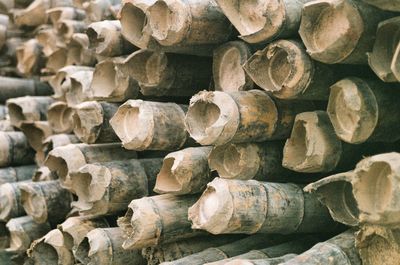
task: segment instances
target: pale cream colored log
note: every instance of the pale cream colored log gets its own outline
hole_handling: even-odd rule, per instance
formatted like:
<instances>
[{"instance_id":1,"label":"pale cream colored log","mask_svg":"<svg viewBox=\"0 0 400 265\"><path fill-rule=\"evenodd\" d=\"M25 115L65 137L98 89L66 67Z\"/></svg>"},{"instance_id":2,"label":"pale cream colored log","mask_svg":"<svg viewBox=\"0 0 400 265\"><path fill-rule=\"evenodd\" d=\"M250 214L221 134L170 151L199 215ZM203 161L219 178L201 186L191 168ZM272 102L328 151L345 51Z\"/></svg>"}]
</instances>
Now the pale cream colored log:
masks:
<instances>
[{"instance_id":1,"label":"pale cream colored log","mask_svg":"<svg viewBox=\"0 0 400 265\"><path fill-rule=\"evenodd\" d=\"M203 233L202 231L196 231L191 229L188 219L188 209L196 200L198 196L186 196L159 195L132 200L124 217L118 218L118 225L123 230L127 237L122 246L125 249L140 249L145 247L158 245L162 243L174 242L179 239L190 238Z\"/></svg>"},{"instance_id":2,"label":"pale cream colored log","mask_svg":"<svg viewBox=\"0 0 400 265\"><path fill-rule=\"evenodd\" d=\"M85 238L80 244L75 252L75 256L78 261L85 265L88 264L117 265L123 265L127 264L138 265L144 264L144 259L142 258L140 250L124 250L121 245L124 240L124 232L119 228L97 228L89 231Z\"/></svg>"},{"instance_id":3,"label":"pale cream colored log","mask_svg":"<svg viewBox=\"0 0 400 265\"><path fill-rule=\"evenodd\" d=\"M55 133L71 133L73 130L75 126L73 118L74 110L74 109L68 106L69 105L62 101L57 101L53 103L48 107L47 116L48 122L52 129Z\"/></svg>"},{"instance_id":4,"label":"pale cream colored log","mask_svg":"<svg viewBox=\"0 0 400 265\"><path fill-rule=\"evenodd\" d=\"M193 148L187 148L168 154L164 159L162 167L158 175L154 190L156 193L163 194L167 193L176 195L191 194L198 193L204 190L207 183L212 180L211 170L208 165L208 156L211 151L212 147L195 147Z\"/></svg>"},{"instance_id":5,"label":"pale cream colored log","mask_svg":"<svg viewBox=\"0 0 400 265\"><path fill-rule=\"evenodd\" d=\"M31 39L24 42L16 48L17 68L19 72L26 76L31 76L39 74L41 69L44 65L45 61L44 59L44 55L42 51L42 47L36 39Z\"/></svg>"},{"instance_id":6,"label":"pale cream colored log","mask_svg":"<svg viewBox=\"0 0 400 265\"><path fill-rule=\"evenodd\" d=\"M109 122L117 135L121 140L124 148L135 150L175 150L181 148L187 140L188 136L185 128L184 121L185 110L186 106L181 106L174 103L165 103L137 100L129 100L121 105L113 117Z\"/></svg>"},{"instance_id":7,"label":"pale cream colored log","mask_svg":"<svg viewBox=\"0 0 400 265\"><path fill-rule=\"evenodd\" d=\"M89 40L88 36L84 33L74 33L71 37L71 39L67 46L68 52L66 65L78 65L91 66L95 66L97 59L93 50L89 46Z\"/></svg>"},{"instance_id":8,"label":"pale cream colored log","mask_svg":"<svg viewBox=\"0 0 400 265\"><path fill-rule=\"evenodd\" d=\"M45 181L54 180L58 179L58 176L53 172L51 172L49 168L44 166L41 166L35 171L32 177L32 181L37 182Z\"/></svg>"},{"instance_id":9,"label":"pale cream colored log","mask_svg":"<svg viewBox=\"0 0 400 265\"><path fill-rule=\"evenodd\" d=\"M301 186L293 184L285 184L265 182L260 182L253 180L229 180L217 178L208 184L206 189L200 198L188 211L189 219L192 223L192 228L205 230L213 234L238 233L252 234L257 233L275 233L279 234L306 233L335 231L337 227L331 218L326 207L319 202L316 196L303 193Z\"/></svg>"},{"instance_id":10,"label":"pale cream colored log","mask_svg":"<svg viewBox=\"0 0 400 265\"><path fill-rule=\"evenodd\" d=\"M34 174L37 167L36 165L25 165L23 166L13 167L1 168L0 171L0 184L10 183L23 181L30 180Z\"/></svg>"},{"instance_id":11,"label":"pale cream colored log","mask_svg":"<svg viewBox=\"0 0 400 265\"><path fill-rule=\"evenodd\" d=\"M400 2L397 0L362 0L365 2L369 4L377 7L384 10L394 11L399 12L400 10Z\"/></svg>"},{"instance_id":12,"label":"pale cream colored log","mask_svg":"<svg viewBox=\"0 0 400 265\"><path fill-rule=\"evenodd\" d=\"M297 256L298 255L292 254L286 254L286 255L279 257L274 258L256 259L235 259L226 263L226 265L278 265L290 260Z\"/></svg>"},{"instance_id":13,"label":"pale cream colored log","mask_svg":"<svg viewBox=\"0 0 400 265\"><path fill-rule=\"evenodd\" d=\"M14 127L20 128L23 122L29 122L42 121L47 119L47 108L55 101L51 97L43 96L24 96L26 97L21 97L9 99L6 103L11 122Z\"/></svg>"},{"instance_id":14,"label":"pale cream colored log","mask_svg":"<svg viewBox=\"0 0 400 265\"><path fill-rule=\"evenodd\" d=\"M23 165L28 165L34 163L34 150L30 147L26 137L22 132L0 132L0 167Z\"/></svg>"},{"instance_id":15,"label":"pale cream colored log","mask_svg":"<svg viewBox=\"0 0 400 265\"><path fill-rule=\"evenodd\" d=\"M43 54L48 58L54 53L61 48L65 48L67 46L66 45L57 33L52 27L48 26L40 29L39 30L35 35L35 37L38 42L42 47ZM48 62L45 64L49 64Z\"/></svg>"},{"instance_id":16,"label":"pale cream colored log","mask_svg":"<svg viewBox=\"0 0 400 265\"><path fill-rule=\"evenodd\" d=\"M52 171L56 172L60 179L61 186L67 189L71 189L71 182L69 174L76 172L83 166L88 163L103 162L136 158L136 152L134 151L126 150L122 148L120 143L115 143L111 144L96 144L92 145L82 144L71 144L53 149L49 154L44 164Z\"/></svg>"},{"instance_id":17,"label":"pale cream colored log","mask_svg":"<svg viewBox=\"0 0 400 265\"><path fill-rule=\"evenodd\" d=\"M224 92L218 91L212 92L202 91L191 98L189 108L186 115L185 121L186 127L191 137L199 143L203 145L221 145L230 142L259 142L267 140L280 139L284 139L288 136L293 124L294 120L296 114L307 109L313 109L313 105L302 102L286 102L274 100L265 92L257 90L246 91Z\"/></svg>"},{"instance_id":18,"label":"pale cream colored log","mask_svg":"<svg viewBox=\"0 0 400 265\"><path fill-rule=\"evenodd\" d=\"M66 91L65 96L66 101L69 107L74 107L80 103L90 100L92 97L92 93L90 87L93 75L93 71L79 71L70 75L70 89Z\"/></svg>"},{"instance_id":19,"label":"pale cream colored log","mask_svg":"<svg viewBox=\"0 0 400 265\"><path fill-rule=\"evenodd\" d=\"M24 183L29 182L27 179L26 181L7 183L0 185L0 222L6 222L10 220L10 219L26 215L25 210L23 209L21 193L21 188Z\"/></svg>"},{"instance_id":20,"label":"pale cream colored log","mask_svg":"<svg viewBox=\"0 0 400 265\"><path fill-rule=\"evenodd\" d=\"M44 151L46 158L50 151L58 147L64 146L69 144L73 144L80 143L79 139L73 134L53 134L55 135L51 135L44 140L43 143L43 153Z\"/></svg>"},{"instance_id":21,"label":"pale cream colored log","mask_svg":"<svg viewBox=\"0 0 400 265\"><path fill-rule=\"evenodd\" d=\"M48 122L46 121L36 121L32 122L23 122L21 126L21 130L25 135L27 138L29 145L38 153L42 152L44 157L44 140L48 137L53 134L53 132Z\"/></svg>"},{"instance_id":22,"label":"pale cream colored log","mask_svg":"<svg viewBox=\"0 0 400 265\"><path fill-rule=\"evenodd\" d=\"M52 90L50 86L46 83L41 82L31 79L27 79L7 77L2 76L0 79L0 88L1 92L0 97L0 103L4 103L8 99L20 97L25 96L46 96L52 94Z\"/></svg>"},{"instance_id":23,"label":"pale cream colored log","mask_svg":"<svg viewBox=\"0 0 400 265\"><path fill-rule=\"evenodd\" d=\"M15 129L11 124L10 120L8 119L4 120L0 120L0 131L6 132L10 132L15 131Z\"/></svg>"},{"instance_id":24,"label":"pale cream colored log","mask_svg":"<svg viewBox=\"0 0 400 265\"><path fill-rule=\"evenodd\" d=\"M33 218L35 222L40 223L48 222L52 224L56 224L65 219L65 217L70 210L70 204L72 200L72 195L66 190L61 187L58 180L51 180L53 181L31 182L23 183L20 188L22 203L26 213Z\"/></svg>"},{"instance_id":25,"label":"pale cream colored log","mask_svg":"<svg viewBox=\"0 0 400 265\"><path fill-rule=\"evenodd\" d=\"M113 6L120 3L120 0L90 0L82 4L87 16L88 20L92 22L100 21L110 19L115 19L114 16L114 10Z\"/></svg>"},{"instance_id":26,"label":"pale cream colored log","mask_svg":"<svg viewBox=\"0 0 400 265\"><path fill-rule=\"evenodd\" d=\"M59 35L68 43L72 38L73 34L78 33L83 33L86 31L87 27L86 23L83 21L71 20L67 19L63 19L58 22L57 33Z\"/></svg>"},{"instance_id":27,"label":"pale cream colored log","mask_svg":"<svg viewBox=\"0 0 400 265\"><path fill-rule=\"evenodd\" d=\"M64 47L59 47L51 54L47 57L46 65L45 66L42 70L43 73L51 74L58 73L56 72L67 65L68 48Z\"/></svg>"}]
</instances>

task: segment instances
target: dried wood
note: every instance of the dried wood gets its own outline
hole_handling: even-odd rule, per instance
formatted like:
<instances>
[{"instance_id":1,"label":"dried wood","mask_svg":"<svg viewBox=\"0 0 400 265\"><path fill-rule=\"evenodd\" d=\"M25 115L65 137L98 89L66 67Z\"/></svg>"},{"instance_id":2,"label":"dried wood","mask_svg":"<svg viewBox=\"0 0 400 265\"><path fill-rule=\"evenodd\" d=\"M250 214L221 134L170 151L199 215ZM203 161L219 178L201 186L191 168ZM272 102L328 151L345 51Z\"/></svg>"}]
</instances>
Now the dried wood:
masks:
<instances>
[{"instance_id":1,"label":"dried wood","mask_svg":"<svg viewBox=\"0 0 400 265\"><path fill-rule=\"evenodd\" d=\"M0 161L0 167L12 166L23 165L28 165L34 163L34 151L30 147L26 137L22 132L0 132L0 154L1 152Z\"/></svg>"},{"instance_id":2,"label":"dried wood","mask_svg":"<svg viewBox=\"0 0 400 265\"><path fill-rule=\"evenodd\" d=\"M75 126L74 121L73 119L74 109L68 106L69 105L62 101L56 101L49 106L47 112L47 118L48 122L52 129L55 133L71 133L73 130Z\"/></svg>"},{"instance_id":3,"label":"dried wood","mask_svg":"<svg viewBox=\"0 0 400 265\"><path fill-rule=\"evenodd\" d=\"M398 0L362 0L365 2L369 4L377 7L384 10L387 10L399 12L400 10L400 4Z\"/></svg>"},{"instance_id":4,"label":"dried wood","mask_svg":"<svg viewBox=\"0 0 400 265\"><path fill-rule=\"evenodd\" d=\"M0 222L6 222L10 220L9 219L27 215L26 214L22 204L21 189L22 185L28 181L29 180L25 181L1 184L0 189L0 204L1 208L0 213Z\"/></svg>"},{"instance_id":5,"label":"dried wood","mask_svg":"<svg viewBox=\"0 0 400 265\"><path fill-rule=\"evenodd\" d=\"M44 55L42 51L42 47L35 38L30 40L23 42L16 48L17 68L19 72L25 76L33 76L39 74L41 69L45 65L45 60Z\"/></svg>"},{"instance_id":6,"label":"dried wood","mask_svg":"<svg viewBox=\"0 0 400 265\"><path fill-rule=\"evenodd\" d=\"M24 165L26 166L11 167L1 168L0 171L0 184L1 184L24 181L26 180L30 180L34 174L35 170L38 167L35 165Z\"/></svg>"}]
</instances>

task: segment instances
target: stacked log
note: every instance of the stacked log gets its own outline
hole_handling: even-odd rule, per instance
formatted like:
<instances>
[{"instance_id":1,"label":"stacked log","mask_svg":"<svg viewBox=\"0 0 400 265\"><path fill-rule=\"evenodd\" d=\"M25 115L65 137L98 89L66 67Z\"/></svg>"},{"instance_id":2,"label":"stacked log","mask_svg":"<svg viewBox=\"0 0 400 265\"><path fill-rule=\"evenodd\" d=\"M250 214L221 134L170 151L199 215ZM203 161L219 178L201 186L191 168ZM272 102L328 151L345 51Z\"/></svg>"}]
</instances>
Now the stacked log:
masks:
<instances>
[{"instance_id":1,"label":"stacked log","mask_svg":"<svg viewBox=\"0 0 400 265\"><path fill-rule=\"evenodd\" d=\"M398 0L264 0L250 1L228 0L0 0L0 264L73 265L176 264L264 264L311 265L315 264L398 265L400 210L398 200L400 172L400 106L397 102L400 77L400 5Z\"/></svg>"}]
</instances>

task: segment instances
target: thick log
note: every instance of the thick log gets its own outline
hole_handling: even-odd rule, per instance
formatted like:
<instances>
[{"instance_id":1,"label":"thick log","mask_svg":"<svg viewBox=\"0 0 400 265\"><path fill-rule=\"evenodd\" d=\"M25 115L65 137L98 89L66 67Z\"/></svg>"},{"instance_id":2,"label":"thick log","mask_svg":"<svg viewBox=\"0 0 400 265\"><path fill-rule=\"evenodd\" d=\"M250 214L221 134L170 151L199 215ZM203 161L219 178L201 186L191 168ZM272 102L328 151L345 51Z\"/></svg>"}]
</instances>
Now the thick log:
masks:
<instances>
[{"instance_id":1,"label":"thick log","mask_svg":"<svg viewBox=\"0 0 400 265\"><path fill-rule=\"evenodd\" d=\"M65 97L67 103L69 107L74 107L80 103L90 100L92 97L92 93L90 87L93 75L93 70L88 71L79 71L70 75L70 89L66 90Z\"/></svg>"},{"instance_id":2,"label":"thick log","mask_svg":"<svg viewBox=\"0 0 400 265\"><path fill-rule=\"evenodd\" d=\"M121 140L124 148L135 150L175 150L179 149L184 145L188 138L184 122L184 118L186 106L181 106L174 103L165 103L136 100L129 100L121 105L113 117L109 122L117 135Z\"/></svg>"},{"instance_id":3,"label":"thick log","mask_svg":"<svg viewBox=\"0 0 400 265\"><path fill-rule=\"evenodd\" d=\"M44 166L41 166L35 171L33 176L32 177L32 181L37 182L47 181L54 180L58 179L58 176L53 172L51 172L49 168Z\"/></svg>"},{"instance_id":4,"label":"thick log","mask_svg":"<svg viewBox=\"0 0 400 265\"><path fill-rule=\"evenodd\" d=\"M356 144L362 143L367 141L374 142L394 142L400 139L400 134L396 133L400 130L400 126L396 116L391 114L400 112L400 106L394 99L400 95L393 85L385 84L380 81L368 79L362 79L354 77L349 77L338 82L332 85L327 110L330 119L335 130L336 135L342 140L349 143Z\"/></svg>"},{"instance_id":5,"label":"thick log","mask_svg":"<svg viewBox=\"0 0 400 265\"><path fill-rule=\"evenodd\" d=\"M91 215L96 216L116 214L127 209L130 202L134 199L138 199L143 197L149 195L148 183L150 179L155 179L157 175L148 176L140 160L134 159L129 160L105 162L96 164L88 164L82 167L75 173L71 173L72 189L78 197L78 201L72 204L79 209L80 215ZM159 171L161 162L156 162L151 164L159 167L154 171ZM162 160L160 159L152 159L155 160Z\"/></svg>"},{"instance_id":6,"label":"thick log","mask_svg":"<svg viewBox=\"0 0 400 265\"><path fill-rule=\"evenodd\" d=\"M86 1L83 5L83 7L86 13L87 19L92 22L95 22L105 20L115 19L115 11L114 6L120 3L120 0L93 0L89 1Z\"/></svg>"},{"instance_id":7,"label":"thick log","mask_svg":"<svg viewBox=\"0 0 400 265\"><path fill-rule=\"evenodd\" d=\"M75 254L76 259L84 265L89 264L119 265L123 265L127 264L138 265L144 264L144 259L142 258L140 250L124 250L121 245L124 240L124 232L119 228L97 228L90 231L79 245Z\"/></svg>"},{"instance_id":8,"label":"thick log","mask_svg":"<svg viewBox=\"0 0 400 265\"><path fill-rule=\"evenodd\" d=\"M253 80L256 84L276 97L282 99L322 100L326 100L329 95L329 87L336 81L333 69L326 65L313 61L307 53L305 48L301 42L294 40L279 40L269 44L267 47L254 53L247 61L243 67L246 72Z\"/></svg>"},{"instance_id":9,"label":"thick log","mask_svg":"<svg viewBox=\"0 0 400 265\"><path fill-rule=\"evenodd\" d=\"M48 137L53 134L53 133L52 129L47 121L36 121L32 122L23 122L21 126L20 127L21 130L25 135L27 139L30 146L38 153L43 153L43 160L44 158L44 140Z\"/></svg>"},{"instance_id":10,"label":"thick log","mask_svg":"<svg viewBox=\"0 0 400 265\"><path fill-rule=\"evenodd\" d=\"M324 242L317 244L307 251L286 262L280 263L282 265L314 265L327 264L360 265L362 264L355 246L355 238L353 230L349 230L336 236Z\"/></svg>"},{"instance_id":11,"label":"thick log","mask_svg":"<svg viewBox=\"0 0 400 265\"><path fill-rule=\"evenodd\" d=\"M394 62L394 55L396 51L398 44L396 37L400 32L400 17L396 17L380 22L378 26L376 34L376 39L372 51L368 55L368 62L371 68L382 81L387 82L396 82L398 81L391 67Z\"/></svg>"},{"instance_id":12,"label":"thick log","mask_svg":"<svg viewBox=\"0 0 400 265\"><path fill-rule=\"evenodd\" d=\"M58 47L52 54L47 57L45 68L43 68L42 72L45 73L53 74L64 67L68 64L67 61L68 51L66 47Z\"/></svg>"},{"instance_id":13,"label":"thick log","mask_svg":"<svg viewBox=\"0 0 400 265\"><path fill-rule=\"evenodd\" d=\"M75 106L74 110L75 110L73 117L74 123L75 124L74 133L81 141L88 144L97 143L111 143L120 141L115 133L109 122L109 121L114 115L118 109L119 105L114 103L91 101L87 101L79 104Z\"/></svg>"},{"instance_id":14,"label":"thick log","mask_svg":"<svg viewBox=\"0 0 400 265\"><path fill-rule=\"evenodd\" d=\"M136 99L139 95L139 87L138 82L134 79L125 71L123 71L123 67L125 63L125 57L116 57L112 58L106 59L96 64L91 85L91 89L93 94L93 98L97 100L104 100L108 102L124 102L129 99Z\"/></svg>"},{"instance_id":15,"label":"thick log","mask_svg":"<svg viewBox=\"0 0 400 265\"><path fill-rule=\"evenodd\" d=\"M54 27L58 27L59 22L66 19L69 20L73 20L77 21L84 20L86 17L84 10L77 8L69 6L66 6L62 7L55 7L47 10L46 12L48 16L49 20Z\"/></svg>"},{"instance_id":16,"label":"thick log","mask_svg":"<svg viewBox=\"0 0 400 265\"><path fill-rule=\"evenodd\" d=\"M72 38L73 34L78 33L83 33L86 31L87 27L86 23L83 21L71 20L67 19L63 19L58 22L58 27L56 28L57 32L57 34L63 38L66 43L68 43Z\"/></svg>"},{"instance_id":17,"label":"thick log","mask_svg":"<svg viewBox=\"0 0 400 265\"><path fill-rule=\"evenodd\" d=\"M34 174L36 167L36 165L26 165L24 166L13 167L1 168L0 171L0 186L1 184L17 182L28 180L30 180Z\"/></svg>"},{"instance_id":18,"label":"thick log","mask_svg":"<svg viewBox=\"0 0 400 265\"><path fill-rule=\"evenodd\" d=\"M249 45L242 41L232 41L219 46L213 53L213 75L215 90L227 92L234 91L249 90L254 88L254 82L245 71L242 66L250 58L252 51Z\"/></svg>"},{"instance_id":19,"label":"thick log","mask_svg":"<svg viewBox=\"0 0 400 265\"><path fill-rule=\"evenodd\" d=\"M50 8L50 0L34 0L30 5L23 9L17 9L12 11L13 19L14 23L19 27L26 26L33 27L38 26L42 24L46 24L48 18L46 14L46 10Z\"/></svg>"},{"instance_id":20,"label":"thick log","mask_svg":"<svg viewBox=\"0 0 400 265\"><path fill-rule=\"evenodd\" d=\"M48 222L52 224L56 224L64 220L67 214L70 210L70 204L72 200L72 195L66 190L61 187L58 180L54 180L52 181L35 182L23 183L20 188L23 206L27 214L32 217L35 222L40 223Z\"/></svg>"},{"instance_id":21,"label":"thick log","mask_svg":"<svg viewBox=\"0 0 400 265\"><path fill-rule=\"evenodd\" d=\"M71 134L57 134L47 137L43 142L43 152L45 153L45 157L47 157L48 153L52 150L58 147L64 146L70 144L75 144L80 142L78 138L75 135Z\"/></svg>"},{"instance_id":22,"label":"thick log","mask_svg":"<svg viewBox=\"0 0 400 265\"><path fill-rule=\"evenodd\" d=\"M131 53L137 49L136 47L126 40L124 38L121 33L121 24L119 20L107 20L91 23L88 27L86 33L89 38L91 48L95 49L96 54L109 57L119 56Z\"/></svg>"},{"instance_id":23,"label":"thick log","mask_svg":"<svg viewBox=\"0 0 400 265\"><path fill-rule=\"evenodd\" d=\"M382 11L374 7L359 1L347 0L318 0L304 4L299 32L308 52L312 58L318 61L330 64L340 63L353 64L363 64L367 63L367 57L366 53L372 49L378 23L383 20L389 18L394 15L387 12Z\"/></svg>"},{"instance_id":24,"label":"thick log","mask_svg":"<svg viewBox=\"0 0 400 265\"><path fill-rule=\"evenodd\" d=\"M56 172L59 177L62 188L71 189L71 182L69 174L76 172L83 166L88 163L103 162L136 158L136 152L123 149L119 143L112 144L97 144L93 145L79 144L71 144L53 149L49 154L44 164L52 171Z\"/></svg>"},{"instance_id":25,"label":"thick log","mask_svg":"<svg viewBox=\"0 0 400 265\"><path fill-rule=\"evenodd\" d=\"M26 76L32 76L40 74L40 71L44 65L45 61L44 55L42 51L42 47L36 39L31 39L24 42L16 48L17 68L19 72Z\"/></svg>"},{"instance_id":26,"label":"thick log","mask_svg":"<svg viewBox=\"0 0 400 265\"><path fill-rule=\"evenodd\" d=\"M157 180L154 189L155 193L163 194L167 193L177 195L201 193L204 190L207 183L212 180L211 170L208 165L208 156L211 151L211 147L195 147L193 148L187 148L169 154L164 158L162 168L157 176Z\"/></svg>"},{"instance_id":27,"label":"thick log","mask_svg":"<svg viewBox=\"0 0 400 265\"><path fill-rule=\"evenodd\" d=\"M189 97L200 91L209 87L211 80L211 66L212 62L211 58L187 55L169 54L162 52L155 52L144 50L139 50L127 57L124 63L123 69L129 76L138 81L142 94L146 96L156 96Z\"/></svg>"},{"instance_id":28,"label":"thick log","mask_svg":"<svg viewBox=\"0 0 400 265\"><path fill-rule=\"evenodd\" d=\"M52 27L48 26L46 27L40 28L38 32L35 35L35 37L38 42L42 47L43 54L49 59L50 56L61 48L65 48L65 44L62 39L58 36L56 31ZM46 66L47 67L49 63L47 61Z\"/></svg>"},{"instance_id":29,"label":"thick log","mask_svg":"<svg viewBox=\"0 0 400 265\"><path fill-rule=\"evenodd\" d=\"M10 244L10 235L8 230L6 227L6 223L4 222L0 222L0 247L2 250L5 249L9 248ZM2 259L4 254L7 254L5 253L1 253L1 249L0 252L0 261L4 261Z\"/></svg>"},{"instance_id":30,"label":"thick log","mask_svg":"<svg viewBox=\"0 0 400 265\"><path fill-rule=\"evenodd\" d=\"M399 12L400 10L400 4L398 1L388 0L363 0L364 2L377 7L384 10L394 11Z\"/></svg>"},{"instance_id":31,"label":"thick log","mask_svg":"<svg viewBox=\"0 0 400 265\"><path fill-rule=\"evenodd\" d=\"M86 33L74 33L71 37L71 39L67 46L68 51L67 58L67 65L76 65L93 66L97 63L97 59L93 50L89 48L89 39Z\"/></svg>"},{"instance_id":32,"label":"thick log","mask_svg":"<svg viewBox=\"0 0 400 265\"><path fill-rule=\"evenodd\" d=\"M324 232L335 230L337 227L331 218L327 209L318 201L317 197L303 192L300 186L293 184L285 184L264 182L260 182L253 180L229 180L217 178L208 184L206 189L200 198L188 211L189 218L192 222L192 228L205 230L214 234L231 233L243 233L247 234L262 233L275 233L282 234L301 233Z\"/></svg>"},{"instance_id":33,"label":"thick log","mask_svg":"<svg viewBox=\"0 0 400 265\"><path fill-rule=\"evenodd\" d=\"M267 140L280 139L284 139L288 136L293 124L295 116L298 113L313 108L313 104L307 104L303 102L283 102L274 100L265 92L257 90L246 91L224 92L218 91L212 92L204 91L200 92L191 98L189 108L186 115L185 121L187 129L192 138L202 145L221 145L230 142L259 142Z\"/></svg>"},{"instance_id":34,"label":"thick log","mask_svg":"<svg viewBox=\"0 0 400 265\"><path fill-rule=\"evenodd\" d=\"M203 233L202 231L195 231L191 229L191 225L188 219L188 208L197 200L197 196L183 196L178 197L171 195L157 195L159 196L145 197L141 199L132 200L124 217L118 218L118 225L125 233L127 238L122 245L124 249L140 249L146 247L158 245L164 243L173 242L182 239L193 237Z\"/></svg>"},{"instance_id":35,"label":"thick log","mask_svg":"<svg viewBox=\"0 0 400 265\"><path fill-rule=\"evenodd\" d=\"M23 122L29 122L42 121L47 120L47 111L49 107L54 101L51 97L45 96L27 96L21 97L8 99L6 103L11 122L14 127L20 128Z\"/></svg>"},{"instance_id":36,"label":"thick log","mask_svg":"<svg viewBox=\"0 0 400 265\"><path fill-rule=\"evenodd\" d=\"M50 224L46 222L41 224L37 223L29 216L22 216L24 217L13 218L7 222L6 226L9 231L10 235L10 245L9 249L13 250L17 250L26 251L34 240L43 236L51 230Z\"/></svg>"},{"instance_id":37,"label":"thick log","mask_svg":"<svg viewBox=\"0 0 400 265\"><path fill-rule=\"evenodd\" d=\"M8 110L6 106L4 105L0 105L0 120L6 120L8 117L7 118L8 114Z\"/></svg>"},{"instance_id":38,"label":"thick log","mask_svg":"<svg viewBox=\"0 0 400 265\"><path fill-rule=\"evenodd\" d=\"M12 166L23 165L28 165L34 163L34 151L30 147L26 137L22 132L0 132L0 167Z\"/></svg>"},{"instance_id":39,"label":"thick log","mask_svg":"<svg viewBox=\"0 0 400 265\"><path fill-rule=\"evenodd\" d=\"M6 222L15 217L25 216L26 214L22 204L21 189L22 185L28 181L23 181L21 182L7 183L0 185L0 222Z\"/></svg>"},{"instance_id":40,"label":"thick log","mask_svg":"<svg viewBox=\"0 0 400 265\"><path fill-rule=\"evenodd\" d=\"M73 118L74 110L74 109L69 107L66 103L61 101L57 101L50 105L47 112L47 117L49 124L54 132L57 133L68 133L72 132L75 126Z\"/></svg>"}]
</instances>

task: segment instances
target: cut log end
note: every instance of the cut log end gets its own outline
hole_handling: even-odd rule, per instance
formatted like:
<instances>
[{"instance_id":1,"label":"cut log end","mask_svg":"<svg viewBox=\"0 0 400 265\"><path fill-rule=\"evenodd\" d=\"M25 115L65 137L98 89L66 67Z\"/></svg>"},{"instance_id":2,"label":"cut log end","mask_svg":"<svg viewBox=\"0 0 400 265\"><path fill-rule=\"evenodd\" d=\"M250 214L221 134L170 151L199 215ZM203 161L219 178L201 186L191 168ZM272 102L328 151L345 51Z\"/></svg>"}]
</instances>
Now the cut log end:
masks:
<instances>
[{"instance_id":1,"label":"cut log end","mask_svg":"<svg viewBox=\"0 0 400 265\"><path fill-rule=\"evenodd\" d=\"M32 186L27 183L27 185L22 185L21 188L21 198L23 206L27 214L32 217L35 221L39 223L43 223L47 221L48 216L47 209L47 205L46 198L41 193L41 189L36 189Z\"/></svg>"},{"instance_id":2,"label":"cut log end","mask_svg":"<svg viewBox=\"0 0 400 265\"><path fill-rule=\"evenodd\" d=\"M150 34L146 30L147 20L146 16L145 11L140 8L129 2L125 2L120 10L120 14L121 32L124 38L136 46L144 49L146 48L150 38Z\"/></svg>"},{"instance_id":3,"label":"cut log end","mask_svg":"<svg viewBox=\"0 0 400 265\"><path fill-rule=\"evenodd\" d=\"M95 143L99 135L101 130L101 126L103 123L104 116L103 109L101 104L95 101L88 101L77 105L75 108L75 112L73 118L75 126L74 131L75 135L82 141L86 143Z\"/></svg>"},{"instance_id":4,"label":"cut log end","mask_svg":"<svg viewBox=\"0 0 400 265\"><path fill-rule=\"evenodd\" d=\"M89 255L90 246L89 244L89 240L86 236L81 243L79 245L76 250L74 255L77 261L78 261L83 264L89 264L90 260Z\"/></svg>"}]
</instances>

